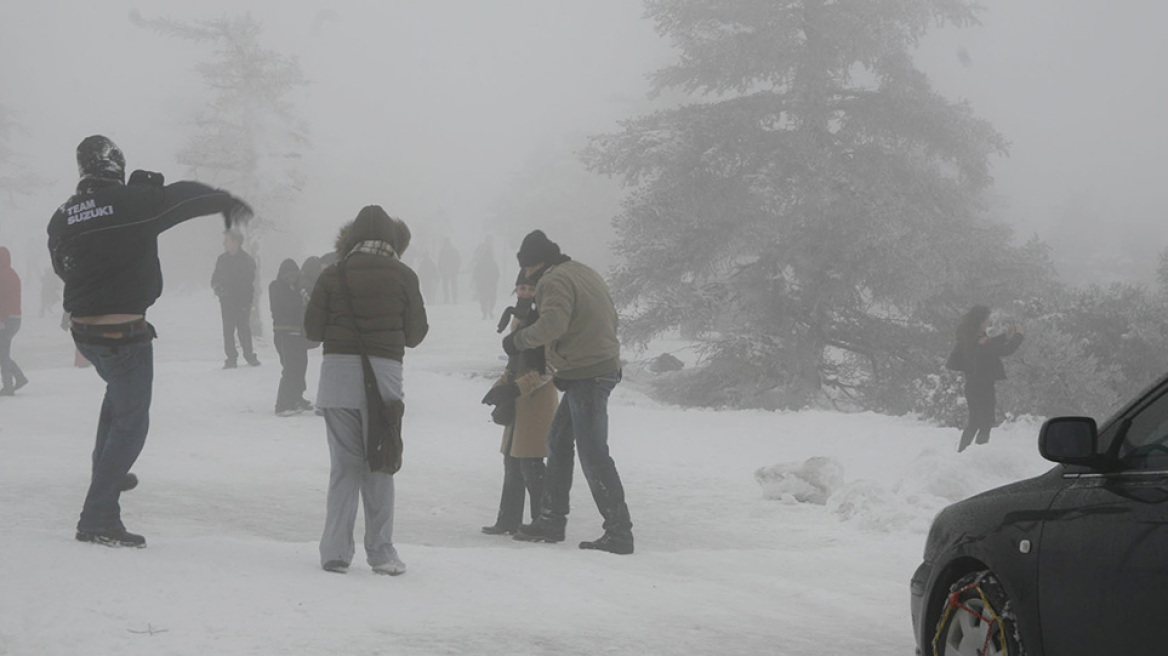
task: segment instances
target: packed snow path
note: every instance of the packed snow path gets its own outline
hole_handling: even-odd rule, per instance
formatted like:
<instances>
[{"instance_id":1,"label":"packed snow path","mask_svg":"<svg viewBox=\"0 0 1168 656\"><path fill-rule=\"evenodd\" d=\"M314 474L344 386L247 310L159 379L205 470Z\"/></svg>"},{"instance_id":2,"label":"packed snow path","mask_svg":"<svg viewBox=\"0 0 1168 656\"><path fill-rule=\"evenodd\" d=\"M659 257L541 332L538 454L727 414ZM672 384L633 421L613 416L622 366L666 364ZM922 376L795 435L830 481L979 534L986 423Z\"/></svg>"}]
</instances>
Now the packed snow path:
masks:
<instances>
[{"instance_id":1,"label":"packed snow path","mask_svg":"<svg viewBox=\"0 0 1168 656\"><path fill-rule=\"evenodd\" d=\"M636 537L634 556L578 551L577 542L601 535L600 520L578 468L566 543L526 544L478 532L494 520L502 476L498 430L479 401L500 367L498 337L473 304L431 306L431 332L422 347L406 355L405 467L397 478L396 545L410 570L402 578L375 576L364 563L358 519L358 553L347 576L324 573L316 555L329 467L322 420L312 415L280 419L272 414L280 366L273 348L260 340L261 367L223 371L218 308L210 294L165 297L150 313L159 333L151 433L135 470L143 483L123 496L124 522L149 540L146 550L110 549L73 541L73 530L88 481L88 462L103 386L92 369L74 369L71 343L54 318L29 317L13 348L32 383L0 403L0 655L106 654L687 654L898 655L912 654L907 581L917 565L929 520L946 502L1047 469L1035 452L1033 421L998 428L989 447L953 454L956 433L903 418L818 412L786 413L686 410L654 403L638 390L646 374L631 367L610 401L611 449L625 485ZM765 498L753 474L757 468L824 455L843 465L845 483L824 506ZM320 354L315 350L310 364L308 397L312 398Z\"/></svg>"}]
</instances>

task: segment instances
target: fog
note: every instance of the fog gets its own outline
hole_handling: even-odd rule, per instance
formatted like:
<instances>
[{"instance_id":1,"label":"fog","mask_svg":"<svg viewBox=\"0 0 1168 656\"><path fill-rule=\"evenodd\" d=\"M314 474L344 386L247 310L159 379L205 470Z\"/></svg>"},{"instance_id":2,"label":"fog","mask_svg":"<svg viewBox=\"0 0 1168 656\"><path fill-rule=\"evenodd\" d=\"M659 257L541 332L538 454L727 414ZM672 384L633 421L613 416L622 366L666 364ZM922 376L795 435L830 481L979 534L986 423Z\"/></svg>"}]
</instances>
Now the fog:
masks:
<instances>
[{"instance_id":1,"label":"fog","mask_svg":"<svg viewBox=\"0 0 1168 656\"><path fill-rule=\"evenodd\" d=\"M19 271L41 271L47 264L43 234L48 218L77 182L72 149L87 134L106 133L125 151L129 167L163 171L171 181L187 177L174 155L194 130L192 119L208 95L194 66L210 58L210 47L167 37L130 24L129 11L138 7L147 17L208 18L248 11L263 23L265 45L299 58L310 83L295 99L295 111L310 127L312 146L305 154L306 187L289 216L277 219L288 234L277 240L264 268L272 269L281 257L327 251L338 225L372 202L407 220L424 241L451 235L465 255L478 243L523 167L550 144L614 128L618 120L648 111L646 74L671 60L670 47L657 36L635 0L552 2L537 0L356 2L162 1L149 3L48 0L40 2L5 2L0 9L0 101L23 131L9 139L19 168L46 181L23 195L0 197L0 242L10 246ZM981 27L939 30L921 43L920 63L944 96L969 100L976 114L991 121L1011 143L1010 157L995 160L994 214L1017 227L1020 239L1035 233L1053 244L1063 273L1076 280L1150 277L1165 240L1158 225L1168 192L1161 182L1160 155L1168 149L1165 94L1159 90L1159 67L1168 50L1158 31L1168 16L1168 7L1153 2L1108 3L1097 0L985 0ZM212 257L218 248L217 226L202 220L199 227L182 226L181 238L164 237L164 249L195 242ZM1111 271L1094 273L1073 265L1090 247L1128 257ZM611 218L611 206L598 202L595 220L602 228ZM515 244L496 244L500 254L513 252Z\"/></svg>"}]
</instances>

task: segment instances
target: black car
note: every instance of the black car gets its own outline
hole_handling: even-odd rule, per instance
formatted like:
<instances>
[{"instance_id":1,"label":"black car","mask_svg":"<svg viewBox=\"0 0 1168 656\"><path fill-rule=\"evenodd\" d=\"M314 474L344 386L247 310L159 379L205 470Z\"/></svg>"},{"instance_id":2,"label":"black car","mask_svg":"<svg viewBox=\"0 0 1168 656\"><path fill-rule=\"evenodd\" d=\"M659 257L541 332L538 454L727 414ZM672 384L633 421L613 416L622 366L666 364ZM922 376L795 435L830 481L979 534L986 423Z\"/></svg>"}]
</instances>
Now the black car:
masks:
<instances>
[{"instance_id":1,"label":"black car","mask_svg":"<svg viewBox=\"0 0 1168 656\"><path fill-rule=\"evenodd\" d=\"M1168 654L1168 376L1157 382L1098 429L1093 418L1061 417L1048 420L1039 432L1039 453L1059 465L1043 475L994 489L947 507L935 519L927 539L923 562L911 579L911 610L918 655L978 655L1043 656Z\"/></svg>"}]
</instances>

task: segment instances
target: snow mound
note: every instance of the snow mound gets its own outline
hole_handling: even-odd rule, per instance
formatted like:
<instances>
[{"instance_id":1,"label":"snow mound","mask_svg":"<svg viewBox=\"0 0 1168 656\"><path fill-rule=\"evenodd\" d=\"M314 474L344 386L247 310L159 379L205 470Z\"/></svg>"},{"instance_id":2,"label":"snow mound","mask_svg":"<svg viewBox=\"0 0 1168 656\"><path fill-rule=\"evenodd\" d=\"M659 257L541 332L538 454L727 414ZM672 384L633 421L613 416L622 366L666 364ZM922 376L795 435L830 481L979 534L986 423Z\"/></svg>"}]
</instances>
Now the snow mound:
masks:
<instances>
[{"instance_id":1,"label":"snow mound","mask_svg":"<svg viewBox=\"0 0 1168 656\"><path fill-rule=\"evenodd\" d=\"M788 462L760 468L754 472L755 478L761 487L765 498L825 505L834 492L844 484L844 468L839 462L832 458L824 456L815 456L803 462Z\"/></svg>"},{"instance_id":2,"label":"snow mound","mask_svg":"<svg viewBox=\"0 0 1168 656\"><path fill-rule=\"evenodd\" d=\"M919 533L927 530L935 509L924 509L876 482L865 480L860 480L848 484L830 497L827 504L828 509L839 517L841 521L853 522L862 529L879 532L890 532L908 529ZM946 504L938 502L937 509Z\"/></svg>"}]
</instances>

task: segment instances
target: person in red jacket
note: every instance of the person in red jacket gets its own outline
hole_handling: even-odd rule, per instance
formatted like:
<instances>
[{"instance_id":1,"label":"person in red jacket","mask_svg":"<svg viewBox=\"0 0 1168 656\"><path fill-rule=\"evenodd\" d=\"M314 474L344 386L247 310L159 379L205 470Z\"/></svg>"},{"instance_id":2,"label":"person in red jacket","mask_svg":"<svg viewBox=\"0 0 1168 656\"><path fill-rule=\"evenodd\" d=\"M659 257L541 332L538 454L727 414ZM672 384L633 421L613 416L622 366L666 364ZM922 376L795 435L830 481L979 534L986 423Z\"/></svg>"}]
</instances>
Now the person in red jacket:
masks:
<instances>
[{"instance_id":1,"label":"person in red jacket","mask_svg":"<svg viewBox=\"0 0 1168 656\"><path fill-rule=\"evenodd\" d=\"M28 382L20 368L12 359L10 354L12 340L21 327L21 278L11 266L11 256L8 248L0 247L0 378L2 382L0 389L0 396L11 396Z\"/></svg>"}]
</instances>

